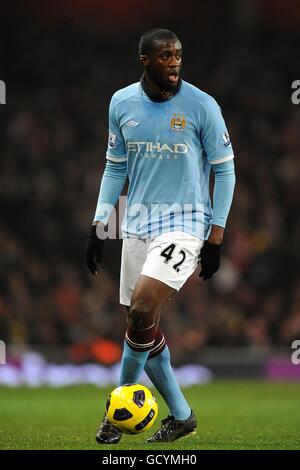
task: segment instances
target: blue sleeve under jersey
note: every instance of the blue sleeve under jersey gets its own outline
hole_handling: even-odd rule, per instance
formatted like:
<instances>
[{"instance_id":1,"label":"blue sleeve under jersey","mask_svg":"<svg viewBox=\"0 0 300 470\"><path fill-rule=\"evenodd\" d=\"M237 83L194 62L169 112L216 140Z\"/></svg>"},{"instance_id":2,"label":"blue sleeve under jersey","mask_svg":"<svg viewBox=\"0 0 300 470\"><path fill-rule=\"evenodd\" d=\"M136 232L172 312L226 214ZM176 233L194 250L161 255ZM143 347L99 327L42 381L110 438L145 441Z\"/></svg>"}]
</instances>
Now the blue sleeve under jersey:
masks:
<instances>
[{"instance_id":1,"label":"blue sleeve under jersey","mask_svg":"<svg viewBox=\"0 0 300 470\"><path fill-rule=\"evenodd\" d=\"M95 214L94 221L100 221L106 225L108 221L109 217L119 198L121 194L126 180L127 172L127 162L122 161L120 162L113 162L107 159L105 168L101 182L98 200Z\"/></svg>"},{"instance_id":2,"label":"blue sleeve under jersey","mask_svg":"<svg viewBox=\"0 0 300 470\"><path fill-rule=\"evenodd\" d=\"M231 160L226 162L212 165L213 170L215 174L215 180L213 196L213 210L212 225L217 225L223 227L225 227L232 201L235 183L235 175L234 162L235 161Z\"/></svg>"}]
</instances>

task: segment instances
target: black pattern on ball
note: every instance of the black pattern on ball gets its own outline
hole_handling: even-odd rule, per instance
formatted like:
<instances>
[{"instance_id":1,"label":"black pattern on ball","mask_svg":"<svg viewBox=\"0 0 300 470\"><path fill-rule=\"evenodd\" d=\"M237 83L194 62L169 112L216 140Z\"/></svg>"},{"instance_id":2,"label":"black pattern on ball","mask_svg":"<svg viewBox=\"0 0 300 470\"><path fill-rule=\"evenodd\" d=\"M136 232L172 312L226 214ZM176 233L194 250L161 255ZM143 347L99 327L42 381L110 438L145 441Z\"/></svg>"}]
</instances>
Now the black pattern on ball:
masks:
<instances>
[{"instance_id":1,"label":"black pattern on ball","mask_svg":"<svg viewBox=\"0 0 300 470\"><path fill-rule=\"evenodd\" d=\"M137 390L139 391L135 391L133 395L133 402L140 408L142 408L144 404L145 400L145 392L142 390Z\"/></svg>"}]
</instances>

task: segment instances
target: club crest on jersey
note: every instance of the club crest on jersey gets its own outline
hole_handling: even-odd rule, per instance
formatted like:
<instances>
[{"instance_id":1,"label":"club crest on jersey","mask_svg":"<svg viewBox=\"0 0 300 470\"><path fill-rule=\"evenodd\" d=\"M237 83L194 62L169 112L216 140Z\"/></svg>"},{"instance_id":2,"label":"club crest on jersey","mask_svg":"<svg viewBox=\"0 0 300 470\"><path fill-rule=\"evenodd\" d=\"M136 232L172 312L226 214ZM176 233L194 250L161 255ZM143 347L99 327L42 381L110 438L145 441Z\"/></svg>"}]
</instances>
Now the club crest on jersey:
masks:
<instances>
[{"instance_id":1,"label":"club crest on jersey","mask_svg":"<svg viewBox=\"0 0 300 470\"><path fill-rule=\"evenodd\" d=\"M174 114L171 120L170 125L170 130L173 131L180 132L184 131L184 130L186 126L186 122L185 118L183 114Z\"/></svg>"}]
</instances>

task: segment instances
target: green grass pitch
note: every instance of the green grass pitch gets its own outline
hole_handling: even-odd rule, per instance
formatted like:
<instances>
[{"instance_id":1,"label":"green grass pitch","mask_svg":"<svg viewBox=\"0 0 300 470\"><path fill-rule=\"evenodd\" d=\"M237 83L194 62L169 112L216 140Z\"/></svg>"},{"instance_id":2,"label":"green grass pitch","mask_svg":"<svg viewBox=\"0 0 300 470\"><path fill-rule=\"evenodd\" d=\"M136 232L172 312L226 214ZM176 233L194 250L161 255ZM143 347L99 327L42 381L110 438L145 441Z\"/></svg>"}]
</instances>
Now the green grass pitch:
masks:
<instances>
[{"instance_id":1,"label":"green grass pitch","mask_svg":"<svg viewBox=\"0 0 300 470\"><path fill-rule=\"evenodd\" d=\"M156 391L159 407L159 416L152 429L143 434L135 436L124 435L119 444L113 446L99 445L95 443L95 432L102 415L109 389L102 389L92 386L78 386L54 389L48 388L29 389L24 387L13 389L0 386L0 449L85 449L110 450L166 449L189 450L216 449L300 449L300 383L271 383L256 381L214 381L208 385L196 386L184 389L184 393L191 404L198 418L198 428L196 434L168 444L145 444L144 440L159 427L159 423L167 414L167 409Z\"/></svg>"}]
</instances>

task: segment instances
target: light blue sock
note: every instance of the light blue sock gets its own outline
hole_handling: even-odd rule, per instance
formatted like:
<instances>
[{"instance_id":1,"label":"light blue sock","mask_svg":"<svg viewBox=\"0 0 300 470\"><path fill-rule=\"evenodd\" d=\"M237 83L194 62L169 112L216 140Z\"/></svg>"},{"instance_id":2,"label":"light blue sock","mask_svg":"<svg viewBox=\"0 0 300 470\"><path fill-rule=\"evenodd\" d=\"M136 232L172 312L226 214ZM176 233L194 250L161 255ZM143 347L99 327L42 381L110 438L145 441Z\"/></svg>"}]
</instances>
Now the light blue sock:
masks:
<instances>
[{"instance_id":1,"label":"light blue sock","mask_svg":"<svg viewBox=\"0 0 300 470\"><path fill-rule=\"evenodd\" d=\"M170 362L170 354L167 345L162 352L157 356L148 360L145 366L145 371L169 407L171 415L175 417L176 420L186 420L191 415L191 410L180 389Z\"/></svg>"},{"instance_id":2,"label":"light blue sock","mask_svg":"<svg viewBox=\"0 0 300 470\"><path fill-rule=\"evenodd\" d=\"M121 369L119 382L118 386L128 383L137 383L143 370L149 354L149 351L138 352L134 350L129 347L125 340L121 363Z\"/></svg>"}]
</instances>

